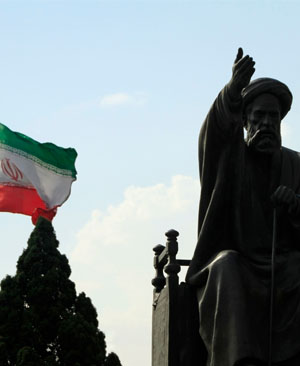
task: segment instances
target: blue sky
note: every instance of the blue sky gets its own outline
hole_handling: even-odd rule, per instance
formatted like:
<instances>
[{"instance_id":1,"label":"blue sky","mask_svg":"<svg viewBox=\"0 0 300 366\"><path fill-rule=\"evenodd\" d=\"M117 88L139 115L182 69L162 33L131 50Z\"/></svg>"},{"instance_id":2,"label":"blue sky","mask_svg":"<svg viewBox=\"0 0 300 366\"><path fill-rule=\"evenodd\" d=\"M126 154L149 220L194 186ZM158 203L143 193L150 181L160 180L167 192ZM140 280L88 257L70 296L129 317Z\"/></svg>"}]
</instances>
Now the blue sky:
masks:
<instances>
[{"instance_id":1,"label":"blue sky","mask_svg":"<svg viewBox=\"0 0 300 366\"><path fill-rule=\"evenodd\" d=\"M180 231L180 251L182 257L191 257L196 240L197 207L199 195L197 144L199 128L218 92L230 80L232 64L239 45L256 60L256 77L267 76L278 78L289 86L294 96L294 103L282 126L284 145L300 151L299 130L300 103L299 50L300 39L299 24L300 2L287 0L201 1L116 0L110 1L68 0L2 1L0 6L0 121L10 127L42 142L49 141L65 147L75 147L78 153L77 163L78 179L73 185L71 197L59 211L53 222L63 252L67 254L73 270L72 277L79 291L86 291L98 309L100 326L107 336L108 347L118 353L124 366L150 366L152 250L153 246L164 241L164 232L173 227ZM33 227L29 217L2 213L1 230L2 235L0 277L14 273L17 260Z\"/></svg>"}]
</instances>

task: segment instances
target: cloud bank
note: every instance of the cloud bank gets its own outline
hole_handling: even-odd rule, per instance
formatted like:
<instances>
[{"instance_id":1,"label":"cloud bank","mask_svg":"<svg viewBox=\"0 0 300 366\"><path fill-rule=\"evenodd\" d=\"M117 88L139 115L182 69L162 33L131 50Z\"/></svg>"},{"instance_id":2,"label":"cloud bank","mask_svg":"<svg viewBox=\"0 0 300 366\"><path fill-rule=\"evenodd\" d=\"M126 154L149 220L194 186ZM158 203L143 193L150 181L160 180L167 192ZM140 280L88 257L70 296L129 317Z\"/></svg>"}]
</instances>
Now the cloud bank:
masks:
<instances>
[{"instance_id":1,"label":"cloud bank","mask_svg":"<svg viewBox=\"0 0 300 366\"><path fill-rule=\"evenodd\" d=\"M106 334L109 349L114 350L120 357L123 366L150 366L151 354L151 315L152 291L151 280L153 276L153 255L152 248L159 243L164 244L165 240L164 233L172 227L180 232L179 243L179 258L191 258L194 249L196 238L197 215L199 192L199 181L190 177L182 176L174 176L170 185L162 184L146 187L129 187L124 193L124 200L118 205L109 207L103 212L97 209L93 211L89 220L78 233L76 246L71 254L70 261L73 272L72 277L79 291L85 291L91 298L98 311L100 327Z\"/></svg>"}]
</instances>

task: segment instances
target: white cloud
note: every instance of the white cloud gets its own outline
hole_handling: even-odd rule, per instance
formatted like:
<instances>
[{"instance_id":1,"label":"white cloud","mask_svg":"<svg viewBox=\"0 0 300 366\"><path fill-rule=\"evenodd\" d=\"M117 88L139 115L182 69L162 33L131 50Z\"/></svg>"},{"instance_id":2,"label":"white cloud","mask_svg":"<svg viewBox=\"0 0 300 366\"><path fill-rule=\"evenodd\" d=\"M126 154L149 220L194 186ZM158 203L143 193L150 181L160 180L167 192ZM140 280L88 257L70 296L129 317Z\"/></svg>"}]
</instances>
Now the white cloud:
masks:
<instances>
[{"instance_id":1,"label":"white cloud","mask_svg":"<svg viewBox=\"0 0 300 366\"><path fill-rule=\"evenodd\" d=\"M126 93L119 92L117 93L109 94L75 104L65 106L63 110L67 113L78 113L79 111L96 110L100 108L109 108L120 107L133 106L137 107L142 106L147 102L147 94L142 92L138 92L130 94Z\"/></svg>"},{"instance_id":2,"label":"white cloud","mask_svg":"<svg viewBox=\"0 0 300 366\"><path fill-rule=\"evenodd\" d=\"M116 106L133 105L143 105L146 101L146 95L143 93L127 94L129 93L113 93L115 94L110 94L102 97L101 99L100 97L100 106L103 107L112 107Z\"/></svg>"},{"instance_id":3,"label":"white cloud","mask_svg":"<svg viewBox=\"0 0 300 366\"><path fill-rule=\"evenodd\" d=\"M107 335L108 348L114 350L119 356L123 366L150 366L151 352L151 314L152 290L151 281L154 272L152 267L153 257L152 248L159 243L164 244L165 240L164 233L171 228L179 230L179 258L188 258L192 256L196 240L197 215L199 194L199 181L190 177L180 176L175 176L169 186L162 184L146 187L129 187L124 194L124 200L118 205L108 207L105 213L94 209L90 219L83 228L79 231L77 244L72 253L70 262L73 272L72 278L76 283L78 291L85 291L91 298L98 310L100 327Z\"/></svg>"},{"instance_id":4,"label":"white cloud","mask_svg":"<svg viewBox=\"0 0 300 366\"><path fill-rule=\"evenodd\" d=\"M290 125L283 121L282 123L281 121L281 132L282 138L289 138L291 135L292 134L291 127Z\"/></svg>"}]
</instances>

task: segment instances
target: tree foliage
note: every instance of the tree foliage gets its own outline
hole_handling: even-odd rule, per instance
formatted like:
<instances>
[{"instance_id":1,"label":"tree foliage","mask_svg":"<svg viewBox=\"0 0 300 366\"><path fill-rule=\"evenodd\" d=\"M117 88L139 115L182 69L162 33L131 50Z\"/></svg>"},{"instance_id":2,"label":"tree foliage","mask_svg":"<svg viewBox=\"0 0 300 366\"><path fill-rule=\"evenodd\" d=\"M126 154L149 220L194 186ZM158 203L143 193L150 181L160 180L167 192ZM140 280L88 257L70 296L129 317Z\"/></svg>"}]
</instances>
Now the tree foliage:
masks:
<instances>
[{"instance_id":1,"label":"tree foliage","mask_svg":"<svg viewBox=\"0 0 300 366\"><path fill-rule=\"evenodd\" d=\"M106 356L106 349L105 336L98 328L97 313L90 300L84 293L76 294L75 285L69 278L71 271L67 258L58 251L58 243L52 225L48 220L40 218L28 241L28 246L18 260L16 276L8 276L1 282L0 301L0 364L6 366L121 366L118 356L112 353Z\"/></svg>"},{"instance_id":2,"label":"tree foliage","mask_svg":"<svg viewBox=\"0 0 300 366\"><path fill-rule=\"evenodd\" d=\"M120 362L119 358L114 352L110 352L112 353L109 353L107 357L105 362L105 366L122 366Z\"/></svg>"}]
</instances>

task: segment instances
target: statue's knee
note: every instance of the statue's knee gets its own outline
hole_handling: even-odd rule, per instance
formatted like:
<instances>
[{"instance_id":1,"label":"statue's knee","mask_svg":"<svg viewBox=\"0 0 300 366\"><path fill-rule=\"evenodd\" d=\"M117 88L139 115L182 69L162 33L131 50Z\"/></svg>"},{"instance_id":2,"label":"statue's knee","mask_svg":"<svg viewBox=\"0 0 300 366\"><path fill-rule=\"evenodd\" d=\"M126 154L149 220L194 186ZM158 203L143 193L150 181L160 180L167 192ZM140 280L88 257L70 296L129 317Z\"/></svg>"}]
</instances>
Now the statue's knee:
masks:
<instances>
[{"instance_id":1,"label":"statue's knee","mask_svg":"<svg viewBox=\"0 0 300 366\"><path fill-rule=\"evenodd\" d=\"M239 265L239 253L235 251L231 250L225 250L221 252L216 256L216 258L210 263L211 269L222 269L222 271L227 270L227 269L231 271Z\"/></svg>"}]
</instances>

